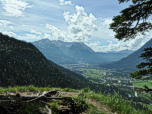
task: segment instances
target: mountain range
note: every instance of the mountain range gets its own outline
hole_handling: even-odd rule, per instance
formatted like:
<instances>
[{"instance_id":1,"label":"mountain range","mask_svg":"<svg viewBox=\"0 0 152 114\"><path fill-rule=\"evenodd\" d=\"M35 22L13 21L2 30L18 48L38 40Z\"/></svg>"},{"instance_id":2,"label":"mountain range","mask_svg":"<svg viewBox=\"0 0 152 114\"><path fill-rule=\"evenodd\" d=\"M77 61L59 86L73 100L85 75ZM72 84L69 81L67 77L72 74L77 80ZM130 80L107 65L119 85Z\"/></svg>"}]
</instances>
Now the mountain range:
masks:
<instances>
[{"instance_id":1,"label":"mountain range","mask_svg":"<svg viewBox=\"0 0 152 114\"><path fill-rule=\"evenodd\" d=\"M146 48L150 46L152 46L152 39L151 39L146 43L141 48L136 51L128 50L128 49L117 52L115 51L110 51L105 53L101 52L95 52L89 47L84 44L85 43L79 42L64 42L60 40L55 40L51 41L48 39L44 39L31 43L34 45L46 56L46 58L52 61L57 64L76 64L81 62L85 63L94 64L98 64L98 68L99 67L110 69L116 68L118 69L120 68L129 69L133 71L137 71L136 65L137 65L142 62L143 62L147 61L138 57L143 53L144 48Z\"/></svg>"},{"instance_id":2,"label":"mountain range","mask_svg":"<svg viewBox=\"0 0 152 114\"><path fill-rule=\"evenodd\" d=\"M35 47L32 43L28 42L21 41L7 35L2 35L4 34L0 33L0 87L5 87L7 88L11 86L11 87L18 86L27 86L32 85L35 87L49 87L66 88L81 89L85 88L89 86L90 90L94 90L93 89L97 92L101 87L102 89L104 85L95 84L90 81L83 76L71 71L56 64L50 60L49 60L39 51L37 47Z\"/></svg>"},{"instance_id":3,"label":"mountain range","mask_svg":"<svg viewBox=\"0 0 152 114\"><path fill-rule=\"evenodd\" d=\"M152 38L147 42L139 49L126 57L125 57L118 61L113 62L109 63L111 62L104 64L106 63L102 64L102 63L97 66L99 67L111 69L115 68L117 69L122 68L126 69L131 68L133 68L135 72L136 71L140 70L136 68L136 65L138 65L142 62L147 62L146 59L141 58L138 56L142 56L140 55L146 51L143 51L144 49L148 47L152 47ZM147 65L146 67L141 69L141 70L147 68Z\"/></svg>"},{"instance_id":4,"label":"mountain range","mask_svg":"<svg viewBox=\"0 0 152 114\"><path fill-rule=\"evenodd\" d=\"M45 55L47 59L51 60L56 63L59 64L77 64L83 62L81 63L97 64L105 62L109 62L116 61L120 60L120 59L125 57L134 52L130 50L123 50L119 52L110 52L106 53L100 52L95 52L89 47L83 43L81 42L64 42L60 40L54 40L50 41L49 39L43 39L38 41L32 42L30 42L34 45Z\"/></svg>"},{"instance_id":5,"label":"mountain range","mask_svg":"<svg viewBox=\"0 0 152 114\"><path fill-rule=\"evenodd\" d=\"M122 50L118 52L117 51L113 51L101 52L99 53L129 53L130 54L134 52L134 51L126 49L127 50Z\"/></svg>"},{"instance_id":6,"label":"mountain range","mask_svg":"<svg viewBox=\"0 0 152 114\"><path fill-rule=\"evenodd\" d=\"M92 92L93 88L96 92L100 90L101 88L105 90L106 86L102 84L96 84L91 81L90 81L83 76L69 70L61 66L46 58L42 52L34 45L30 42L24 42L0 33L0 85L1 87L26 86L33 85L36 87L54 87L67 88L80 89L85 88L89 86L89 87ZM152 46L152 39L149 40L149 41L138 50L137 51L118 61L113 62L106 64L99 64L99 67L106 68L127 68L123 70L128 70L129 67L134 67L139 64L142 60L141 58L137 58L144 52L143 49ZM75 43L73 47L72 46L73 51L75 48L82 51L82 47L80 48L81 43ZM60 50L59 47L54 47L56 48ZM51 43L49 42L45 42L49 44ZM42 41L42 45L44 44ZM87 49L88 51L89 53L89 49ZM42 40L45 41L47 40Z\"/></svg>"}]
</instances>

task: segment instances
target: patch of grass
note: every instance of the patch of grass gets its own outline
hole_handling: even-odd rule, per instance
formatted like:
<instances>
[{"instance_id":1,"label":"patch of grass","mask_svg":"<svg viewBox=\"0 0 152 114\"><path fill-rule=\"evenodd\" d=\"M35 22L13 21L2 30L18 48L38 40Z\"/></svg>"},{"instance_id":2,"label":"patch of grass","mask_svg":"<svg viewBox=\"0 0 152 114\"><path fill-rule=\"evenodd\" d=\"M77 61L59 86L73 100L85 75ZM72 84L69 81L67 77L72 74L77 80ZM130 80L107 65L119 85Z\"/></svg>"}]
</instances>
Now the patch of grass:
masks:
<instances>
[{"instance_id":1,"label":"patch of grass","mask_svg":"<svg viewBox=\"0 0 152 114\"><path fill-rule=\"evenodd\" d=\"M81 90L69 89L70 88L59 89L57 90L64 91L72 92L74 91L79 92L86 93L87 97L87 98L91 98L94 99L99 102L103 105L107 106L112 110L110 111L115 111L116 113L127 114L147 114L143 112L134 108L127 104L128 101L124 100L119 94L120 93L116 93L112 96L113 95L109 95L105 96L101 94L102 93L97 94L93 91L90 91L89 87ZM48 88L50 87L42 88L43 87L38 88L31 85L27 87L26 86L20 87L16 87L10 88L12 87L6 88L1 88L0 86L0 93L5 93L6 91L10 91L12 90L18 92L16 91L23 90L27 90L25 91L34 90L38 90L42 92L45 91L49 91L55 89L53 88ZM21 114L35 114L35 113L39 108L40 107L44 107L37 104L30 105L26 104L25 103L26 107L24 110L19 110L23 113ZM104 112L101 113L100 110L98 113L97 107L95 107L91 104L88 103L88 104L91 108L90 114L104 114ZM57 109L59 107L56 102L52 101L54 102L51 106L52 109ZM75 99L81 103L82 101L86 101L82 98L78 97ZM51 103L53 102L51 101L50 101Z\"/></svg>"}]
</instances>

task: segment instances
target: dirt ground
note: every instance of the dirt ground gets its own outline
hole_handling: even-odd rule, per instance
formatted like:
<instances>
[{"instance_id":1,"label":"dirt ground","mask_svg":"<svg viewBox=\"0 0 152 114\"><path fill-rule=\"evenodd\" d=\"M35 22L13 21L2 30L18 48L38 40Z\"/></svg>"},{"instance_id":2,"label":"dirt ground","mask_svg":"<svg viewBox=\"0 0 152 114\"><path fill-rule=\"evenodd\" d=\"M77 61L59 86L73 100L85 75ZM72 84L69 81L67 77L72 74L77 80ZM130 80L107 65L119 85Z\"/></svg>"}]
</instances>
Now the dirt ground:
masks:
<instances>
[{"instance_id":1,"label":"dirt ground","mask_svg":"<svg viewBox=\"0 0 152 114\"><path fill-rule=\"evenodd\" d=\"M112 110L108 107L104 105L103 105L99 102L95 100L88 98L86 98L87 103L94 104L92 105L97 106L99 111L102 111L106 113L107 114L118 114L116 112L114 113L110 111ZM81 93L79 92L73 92L59 91L58 89L59 94L61 94L63 98L64 97L76 97ZM17 93L18 93L22 96L37 96L38 92L39 91L17 91ZM16 95L16 92L14 91L10 91L3 94L1 92L0 95L4 95L8 94L12 95ZM48 112L47 108L40 108L42 107L39 108L42 113L47 112ZM83 114L89 114L90 110L89 108L88 110L85 110L87 111L80 113ZM41 96L43 92L40 92L40 94ZM47 90L46 92L48 92Z\"/></svg>"}]
</instances>

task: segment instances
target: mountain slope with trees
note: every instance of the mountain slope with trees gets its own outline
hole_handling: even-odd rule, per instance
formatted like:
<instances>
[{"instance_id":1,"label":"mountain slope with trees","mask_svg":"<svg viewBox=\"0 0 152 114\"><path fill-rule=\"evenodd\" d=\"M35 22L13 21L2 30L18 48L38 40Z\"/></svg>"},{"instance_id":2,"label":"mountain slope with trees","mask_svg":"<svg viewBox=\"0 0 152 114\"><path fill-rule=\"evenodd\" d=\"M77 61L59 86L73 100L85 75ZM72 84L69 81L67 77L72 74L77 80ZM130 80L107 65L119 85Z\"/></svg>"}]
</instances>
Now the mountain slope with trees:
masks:
<instances>
[{"instance_id":1,"label":"mountain slope with trees","mask_svg":"<svg viewBox=\"0 0 152 114\"><path fill-rule=\"evenodd\" d=\"M114 63L102 64L102 63L97 66L100 67L110 69L116 68L117 69L122 68L127 69L127 68L131 70L132 68L134 72L135 71L136 71L139 69L135 67L137 66L137 65L142 62L146 62L146 60L144 60L141 58L138 57L144 52L143 50L148 47L152 46L152 39L151 39L146 43L139 49L133 53L126 57L121 59L121 60L113 62Z\"/></svg>"},{"instance_id":2,"label":"mountain slope with trees","mask_svg":"<svg viewBox=\"0 0 152 114\"><path fill-rule=\"evenodd\" d=\"M53 87L57 87L66 88L66 87L78 89L84 88L88 86L90 81L89 81L82 76L81 81L79 81L71 76L69 76L62 72L52 64L49 61L32 43L27 43L8 36L1 33L0 34L0 81L0 85L1 87L18 86L24 86L33 85L36 87L47 87L45 86Z\"/></svg>"}]
</instances>

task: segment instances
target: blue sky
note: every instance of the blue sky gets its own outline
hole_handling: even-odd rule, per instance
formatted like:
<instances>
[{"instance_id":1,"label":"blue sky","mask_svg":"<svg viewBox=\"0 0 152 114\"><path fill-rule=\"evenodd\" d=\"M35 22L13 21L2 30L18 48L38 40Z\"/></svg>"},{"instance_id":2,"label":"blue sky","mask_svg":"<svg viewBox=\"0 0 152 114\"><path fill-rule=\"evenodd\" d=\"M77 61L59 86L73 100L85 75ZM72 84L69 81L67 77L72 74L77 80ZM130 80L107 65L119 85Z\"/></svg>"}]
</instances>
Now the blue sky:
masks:
<instances>
[{"instance_id":1,"label":"blue sky","mask_svg":"<svg viewBox=\"0 0 152 114\"><path fill-rule=\"evenodd\" d=\"M152 38L151 29L149 32L145 32L146 35L139 34L135 39L130 39L129 41L123 42L125 40L119 41L114 37L115 33L112 29L109 29L109 25L113 22L112 20L114 16L121 15L119 12L133 4L132 1L126 2L119 4L119 0L69 0L71 1L63 0L0 0L0 32L6 34L19 40L25 40L28 42L32 42L47 38L51 40L61 40L65 42L82 42L91 48L96 52L119 51L127 49L135 51L141 47L148 41ZM151 16L145 21L151 22ZM133 28L137 22L136 20L133 24ZM144 22L141 19L139 23Z\"/></svg>"}]
</instances>

